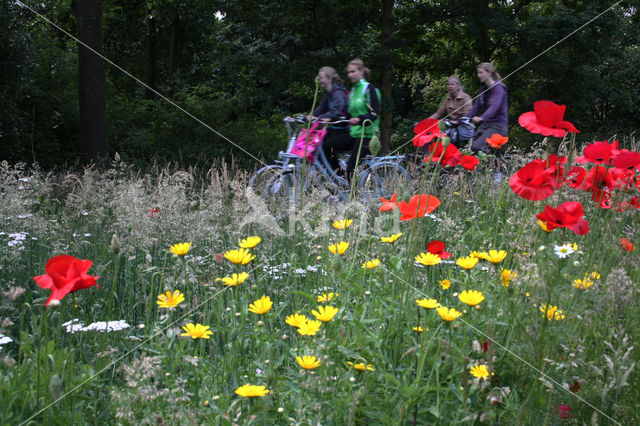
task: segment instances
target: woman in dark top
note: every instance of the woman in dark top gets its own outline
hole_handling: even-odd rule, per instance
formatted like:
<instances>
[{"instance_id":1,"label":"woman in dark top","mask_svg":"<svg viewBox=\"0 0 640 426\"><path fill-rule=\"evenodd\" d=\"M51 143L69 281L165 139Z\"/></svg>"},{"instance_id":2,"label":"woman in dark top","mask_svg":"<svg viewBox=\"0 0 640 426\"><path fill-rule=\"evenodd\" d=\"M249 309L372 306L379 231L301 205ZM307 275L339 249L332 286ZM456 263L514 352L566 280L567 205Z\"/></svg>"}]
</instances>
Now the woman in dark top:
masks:
<instances>
[{"instance_id":1,"label":"woman in dark top","mask_svg":"<svg viewBox=\"0 0 640 426\"><path fill-rule=\"evenodd\" d=\"M347 92L340 77L334 68L326 66L320 69L318 75L321 87L325 89L326 93L317 108L313 111L312 118L324 121L335 121L346 118L347 114L348 103ZM352 141L349 135L348 124L331 126L328 130L322 145L322 148L334 171L338 171L339 165L337 158L335 154L340 151L344 151L351 148Z\"/></svg>"},{"instance_id":2,"label":"woman in dark top","mask_svg":"<svg viewBox=\"0 0 640 426\"><path fill-rule=\"evenodd\" d=\"M496 133L504 136L508 136L508 119L507 90L505 85L501 82L501 78L495 67L490 63L486 62L478 65L477 70L477 75L479 80L482 84L472 109L466 114L477 127L472 140L471 148L473 152L483 151L490 152L490 147L486 140Z\"/></svg>"}]
</instances>

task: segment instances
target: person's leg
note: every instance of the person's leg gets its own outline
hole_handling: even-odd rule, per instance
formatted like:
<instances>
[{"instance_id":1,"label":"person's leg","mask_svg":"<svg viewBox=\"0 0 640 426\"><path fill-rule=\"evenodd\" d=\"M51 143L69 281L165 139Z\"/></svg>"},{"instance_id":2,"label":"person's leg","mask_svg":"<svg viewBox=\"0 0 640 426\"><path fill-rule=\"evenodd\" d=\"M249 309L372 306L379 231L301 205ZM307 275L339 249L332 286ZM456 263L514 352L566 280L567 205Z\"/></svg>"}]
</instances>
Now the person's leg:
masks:
<instances>
[{"instance_id":1,"label":"person's leg","mask_svg":"<svg viewBox=\"0 0 640 426\"><path fill-rule=\"evenodd\" d=\"M331 166L335 172L339 172L339 164L336 153L343 152L351 150L352 148L353 141L347 130L333 131L330 128L322 144L322 148Z\"/></svg>"},{"instance_id":2,"label":"person's leg","mask_svg":"<svg viewBox=\"0 0 640 426\"><path fill-rule=\"evenodd\" d=\"M358 158L358 151L360 151L359 160L361 161L365 156L370 154L369 146L370 138L364 138L362 141L362 146L360 149L360 138L354 138L354 144L347 165L347 179L350 181L354 171L357 166L356 161Z\"/></svg>"},{"instance_id":3,"label":"person's leg","mask_svg":"<svg viewBox=\"0 0 640 426\"><path fill-rule=\"evenodd\" d=\"M478 127L477 127L472 140L471 145L471 149L473 153L477 153L481 151L488 153L490 147L486 141L486 139L490 137L492 133L487 134L491 132L490 128L483 123Z\"/></svg>"}]
</instances>

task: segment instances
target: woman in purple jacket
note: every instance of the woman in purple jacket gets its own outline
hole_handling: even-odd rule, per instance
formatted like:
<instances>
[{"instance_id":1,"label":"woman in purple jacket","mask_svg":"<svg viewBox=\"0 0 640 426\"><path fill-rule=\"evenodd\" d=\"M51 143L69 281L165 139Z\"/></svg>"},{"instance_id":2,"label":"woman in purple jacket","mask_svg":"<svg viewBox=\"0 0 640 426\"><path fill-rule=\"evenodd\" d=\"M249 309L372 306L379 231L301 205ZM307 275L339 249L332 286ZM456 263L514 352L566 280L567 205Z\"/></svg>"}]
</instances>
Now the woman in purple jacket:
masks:
<instances>
[{"instance_id":1,"label":"woman in purple jacket","mask_svg":"<svg viewBox=\"0 0 640 426\"><path fill-rule=\"evenodd\" d=\"M495 67L490 63L486 62L478 65L477 70L477 76L482 85L472 108L466 115L477 126L472 141L471 148L473 152L483 151L489 153L490 147L486 140L496 133L504 136L508 136L508 121L507 90L505 85L501 82L501 78Z\"/></svg>"}]
</instances>

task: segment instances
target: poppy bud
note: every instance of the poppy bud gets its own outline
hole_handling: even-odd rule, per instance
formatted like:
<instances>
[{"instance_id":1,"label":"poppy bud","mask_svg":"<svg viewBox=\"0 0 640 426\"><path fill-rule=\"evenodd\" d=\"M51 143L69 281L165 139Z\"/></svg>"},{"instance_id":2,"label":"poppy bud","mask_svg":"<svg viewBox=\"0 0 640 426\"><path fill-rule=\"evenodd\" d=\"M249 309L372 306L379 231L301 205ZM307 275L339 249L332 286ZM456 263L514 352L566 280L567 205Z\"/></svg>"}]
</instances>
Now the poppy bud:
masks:
<instances>
[{"instance_id":1,"label":"poppy bud","mask_svg":"<svg viewBox=\"0 0 640 426\"><path fill-rule=\"evenodd\" d=\"M439 122L438 120L438 126L440 131L442 132L446 130L446 124L444 120L440 120Z\"/></svg>"},{"instance_id":2,"label":"poppy bud","mask_svg":"<svg viewBox=\"0 0 640 426\"><path fill-rule=\"evenodd\" d=\"M59 311L55 311L50 315L51 324L55 326L59 326L60 325L61 315Z\"/></svg>"},{"instance_id":3,"label":"poppy bud","mask_svg":"<svg viewBox=\"0 0 640 426\"><path fill-rule=\"evenodd\" d=\"M51 377L49 385L49 389L54 400L57 400L62 396L63 392L63 382L61 378L58 374L55 374Z\"/></svg>"},{"instance_id":4,"label":"poppy bud","mask_svg":"<svg viewBox=\"0 0 640 426\"><path fill-rule=\"evenodd\" d=\"M110 247L112 252L117 256L120 252L120 244L118 239L116 235L114 233L111 240L111 242Z\"/></svg>"},{"instance_id":5,"label":"poppy bud","mask_svg":"<svg viewBox=\"0 0 640 426\"><path fill-rule=\"evenodd\" d=\"M380 142L379 138L375 135L371 138L369 145L369 147L371 154L371 155L376 156L378 153L380 149Z\"/></svg>"},{"instance_id":6,"label":"poppy bud","mask_svg":"<svg viewBox=\"0 0 640 426\"><path fill-rule=\"evenodd\" d=\"M442 139L442 144L443 148L445 148L450 144L451 140L448 136L445 135Z\"/></svg>"},{"instance_id":7,"label":"poppy bud","mask_svg":"<svg viewBox=\"0 0 640 426\"><path fill-rule=\"evenodd\" d=\"M35 333L32 335L32 339L34 346L39 346L41 339L41 337L39 333Z\"/></svg>"}]
</instances>

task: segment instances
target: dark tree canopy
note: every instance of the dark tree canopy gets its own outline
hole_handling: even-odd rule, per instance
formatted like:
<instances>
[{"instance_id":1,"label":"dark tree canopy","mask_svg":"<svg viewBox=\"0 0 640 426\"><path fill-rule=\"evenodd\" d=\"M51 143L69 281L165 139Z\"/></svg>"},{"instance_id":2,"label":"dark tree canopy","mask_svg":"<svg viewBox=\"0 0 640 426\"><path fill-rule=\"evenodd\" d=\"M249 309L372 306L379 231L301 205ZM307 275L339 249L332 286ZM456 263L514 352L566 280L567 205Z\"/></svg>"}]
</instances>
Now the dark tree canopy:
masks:
<instances>
[{"instance_id":1,"label":"dark tree canopy","mask_svg":"<svg viewBox=\"0 0 640 426\"><path fill-rule=\"evenodd\" d=\"M175 0L135 0L126 2L102 0L102 47L104 55L250 152L269 159L286 143L281 120L286 115L310 111L315 88L314 79L320 66L331 65L345 77L346 62L360 56L373 72L372 83L382 89L386 136L392 149L408 141L411 123L432 114L445 94L446 77L458 74L471 95L478 89L475 65L489 60L498 67L509 89L510 122L515 144L525 147L534 140L517 127L517 117L540 98L568 105L566 117L577 125L585 139L630 133L638 128L640 112L638 1L617 2L590 0L513 0L389 1L285 0L275 2L216 0L190 2ZM0 119L0 158L15 161L38 162L47 167L75 160L88 151L82 141L81 110L87 109L78 97L78 48L75 42L12 1L0 2L0 68L3 78L0 84L5 104ZM190 164L225 156L251 164L246 155L114 67L106 65L106 133L110 152L131 161L170 160ZM77 36L78 23L68 1L23 2ZM553 45L576 30L559 45Z\"/></svg>"}]
</instances>

